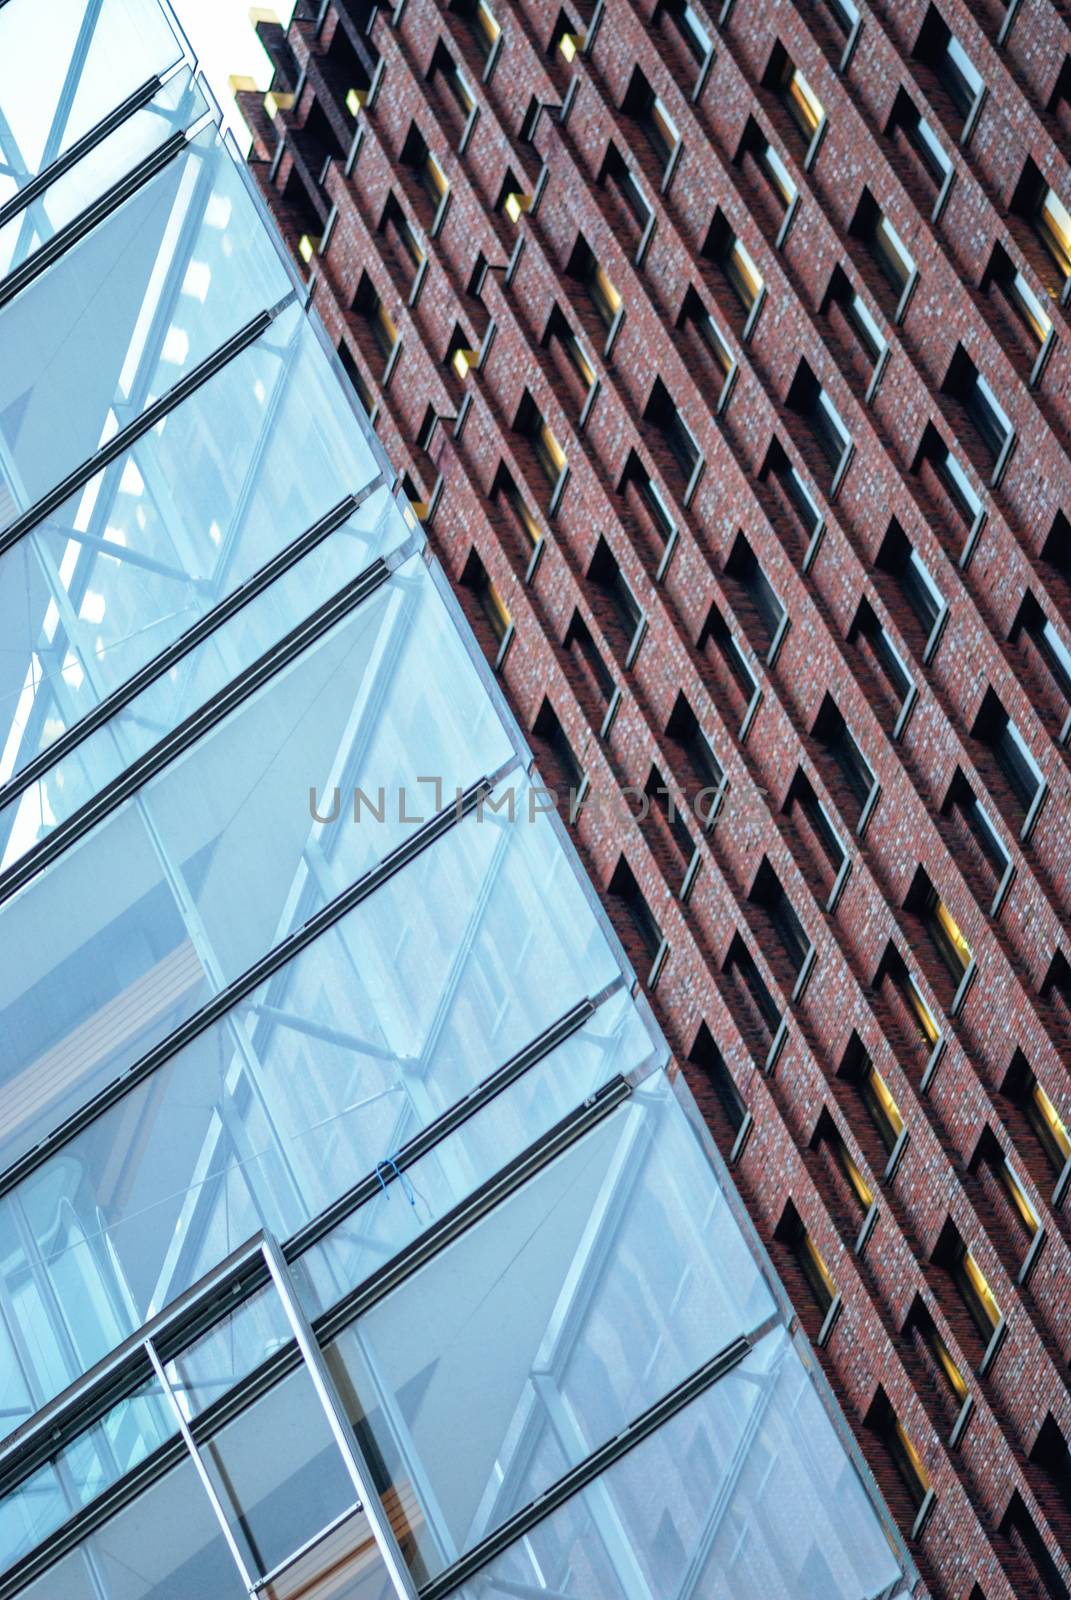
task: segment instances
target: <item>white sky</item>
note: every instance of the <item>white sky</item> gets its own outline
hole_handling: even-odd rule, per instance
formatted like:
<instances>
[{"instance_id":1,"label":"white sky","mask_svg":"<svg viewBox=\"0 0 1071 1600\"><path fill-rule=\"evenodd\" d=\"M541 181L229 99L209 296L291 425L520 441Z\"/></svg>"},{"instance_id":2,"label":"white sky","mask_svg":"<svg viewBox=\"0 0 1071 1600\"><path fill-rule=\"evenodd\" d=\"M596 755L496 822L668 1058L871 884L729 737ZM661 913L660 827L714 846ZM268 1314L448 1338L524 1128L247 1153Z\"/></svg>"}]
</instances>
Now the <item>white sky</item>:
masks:
<instances>
[{"instance_id":1,"label":"white sky","mask_svg":"<svg viewBox=\"0 0 1071 1600\"><path fill-rule=\"evenodd\" d=\"M260 45L249 17L250 0L172 0L175 12L223 110L225 123L232 129L241 149L245 151L250 141L230 90L228 79L233 74L252 76L262 88L267 86L271 73L270 61ZM293 0L265 0L260 9L273 9L285 25L293 9Z\"/></svg>"}]
</instances>

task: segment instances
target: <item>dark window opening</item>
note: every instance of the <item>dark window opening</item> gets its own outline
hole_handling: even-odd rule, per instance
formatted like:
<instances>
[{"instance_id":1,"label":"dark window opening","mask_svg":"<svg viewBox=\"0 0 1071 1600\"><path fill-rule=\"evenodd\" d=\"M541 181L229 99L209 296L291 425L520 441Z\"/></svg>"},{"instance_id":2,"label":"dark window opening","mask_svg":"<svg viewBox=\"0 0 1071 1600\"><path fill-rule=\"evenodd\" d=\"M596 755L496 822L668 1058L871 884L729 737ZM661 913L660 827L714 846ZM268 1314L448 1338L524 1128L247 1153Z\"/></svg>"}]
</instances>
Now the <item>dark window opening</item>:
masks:
<instances>
[{"instance_id":1,"label":"dark window opening","mask_svg":"<svg viewBox=\"0 0 1071 1600\"><path fill-rule=\"evenodd\" d=\"M658 432L679 472L686 490L691 485L703 459L698 442L660 379L656 377L644 413L644 420Z\"/></svg>"},{"instance_id":2,"label":"dark window opening","mask_svg":"<svg viewBox=\"0 0 1071 1600\"><path fill-rule=\"evenodd\" d=\"M663 776L656 765L651 765L644 791L648 803L647 818L647 829L653 852L669 879L679 881L691 866L695 850L695 844L685 818L685 813L665 784Z\"/></svg>"},{"instance_id":3,"label":"dark window opening","mask_svg":"<svg viewBox=\"0 0 1071 1600\"><path fill-rule=\"evenodd\" d=\"M729 982L728 997L742 1034L757 1063L764 1064L780 1024L780 1010L759 970L755 960L740 934L736 933L732 938L723 966L723 974Z\"/></svg>"},{"instance_id":4,"label":"dark window opening","mask_svg":"<svg viewBox=\"0 0 1071 1600\"><path fill-rule=\"evenodd\" d=\"M757 873L748 897L751 905L765 912L781 946L794 976L798 976L811 953L811 941L805 931L792 904L768 858L764 856Z\"/></svg>"},{"instance_id":5,"label":"dark window opening","mask_svg":"<svg viewBox=\"0 0 1071 1600\"><path fill-rule=\"evenodd\" d=\"M481 619L493 638L496 648L489 652L495 659L512 629L512 618L509 609L474 547L462 571L461 584L474 598L477 604Z\"/></svg>"},{"instance_id":6,"label":"dark window opening","mask_svg":"<svg viewBox=\"0 0 1071 1600\"><path fill-rule=\"evenodd\" d=\"M983 501L973 485L964 466L945 443L931 422L926 424L914 469L922 478L925 486L939 503L946 505L971 533L978 525L983 511Z\"/></svg>"},{"instance_id":7,"label":"dark window opening","mask_svg":"<svg viewBox=\"0 0 1071 1600\"><path fill-rule=\"evenodd\" d=\"M1004 709L999 699L991 688L987 688L982 704L972 729L972 734L990 753L1007 787L1024 814L1031 809L1043 786L1043 779L1039 767L1022 734Z\"/></svg>"},{"instance_id":8,"label":"dark window opening","mask_svg":"<svg viewBox=\"0 0 1071 1600\"><path fill-rule=\"evenodd\" d=\"M1013 434L1011 422L997 400L990 386L978 371L963 347L958 345L942 387L942 392L959 403L964 409L995 464L1009 444Z\"/></svg>"},{"instance_id":9,"label":"dark window opening","mask_svg":"<svg viewBox=\"0 0 1071 1600\"><path fill-rule=\"evenodd\" d=\"M851 437L836 406L819 382L806 361L801 359L786 398L787 407L804 421L830 472L827 488L836 481L851 447Z\"/></svg>"},{"instance_id":10,"label":"dark window opening","mask_svg":"<svg viewBox=\"0 0 1071 1600\"><path fill-rule=\"evenodd\" d=\"M1071 216L1066 205L1049 185L1032 159L1028 157L1011 202L1011 211L1026 222L1052 263L1057 267L1058 277L1051 285L1062 291L1071 275Z\"/></svg>"},{"instance_id":11,"label":"dark window opening","mask_svg":"<svg viewBox=\"0 0 1071 1600\"><path fill-rule=\"evenodd\" d=\"M1035 362L1039 353L1047 344L1053 332L1053 324L1042 298L1034 289L1022 271L1018 269L1002 245L996 243L981 284L982 291L992 298L992 290L996 290L1012 317L1009 330L1031 363Z\"/></svg>"},{"instance_id":12,"label":"dark window opening","mask_svg":"<svg viewBox=\"0 0 1071 1600\"><path fill-rule=\"evenodd\" d=\"M864 597L860 602L848 634L848 641L860 650L884 691L894 714L898 715L914 685L904 660L889 633L880 620L868 599Z\"/></svg>"},{"instance_id":13,"label":"dark window opening","mask_svg":"<svg viewBox=\"0 0 1071 1600\"><path fill-rule=\"evenodd\" d=\"M1017 1489L1012 1494L1006 1512L1000 1523L1000 1532L1009 1540L1016 1555L1025 1557L1036 1576L1042 1590L1049 1600L1068 1600L1071 1593L1061 1576L1044 1537L1035 1524Z\"/></svg>"},{"instance_id":14,"label":"dark window opening","mask_svg":"<svg viewBox=\"0 0 1071 1600\"><path fill-rule=\"evenodd\" d=\"M604 707L609 704L615 692L614 680L601 655L586 623L579 611L574 611L563 641L569 664L569 675L574 682L579 681L579 699L590 707ZM593 717L596 722L601 721L601 710Z\"/></svg>"},{"instance_id":15,"label":"dark window opening","mask_svg":"<svg viewBox=\"0 0 1071 1600\"><path fill-rule=\"evenodd\" d=\"M863 297L854 287L844 270L839 265L834 269L822 314L843 323L849 334L853 345L858 347L869 364L873 365L884 355L887 345L876 317L871 312Z\"/></svg>"},{"instance_id":16,"label":"dark window opening","mask_svg":"<svg viewBox=\"0 0 1071 1600\"><path fill-rule=\"evenodd\" d=\"M600 537L588 570L588 579L607 600L620 643L629 665L645 625L644 613L608 544Z\"/></svg>"},{"instance_id":17,"label":"dark window opening","mask_svg":"<svg viewBox=\"0 0 1071 1600\"><path fill-rule=\"evenodd\" d=\"M790 1252L797 1268L808 1288L818 1310L819 1318L824 1320L837 1296L837 1291L828 1267L814 1240L806 1228L793 1202L788 1200L774 1233L774 1238ZM808 1330L812 1337L817 1337L818 1327Z\"/></svg>"},{"instance_id":18,"label":"dark window opening","mask_svg":"<svg viewBox=\"0 0 1071 1600\"><path fill-rule=\"evenodd\" d=\"M932 71L947 100L947 119L958 139L964 135L975 116L984 92L983 79L959 41L949 28L935 7L930 4L915 46L914 56ZM933 96L939 110L946 110L939 95Z\"/></svg>"},{"instance_id":19,"label":"dark window opening","mask_svg":"<svg viewBox=\"0 0 1071 1600\"><path fill-rule=\"evenodd\" d=\"M550 759L546 763L546 772L556 792L559 814L573 819L572 806L579 797L585 778L582 766L549 699L544 697L532 729L534 735L544 748Z\"/></svg>"},{"instance_id":20,"label":"dark window opening","mask_svg":"<svg viewBox=\"0 0 1071 1600\"><path fill-rule=\"evenodd\" d=\"M928 568L922 561L897 520L893 517L877 554L876 567L894 580L897 591L920 629L917 641L923 648L932 635L935 624L944 613L945 605L942 594Z\"/></svg>"},{"instance_id":21,"label":"dark window opening","mask_svg":"<svg viewBox=\"0 0 1071 1600\"><path fill-rule=\"evenodd\" d=\"M947 1218L933 1253L933 1263L947 1272L970 1316L980 1344L974 1339L973 1358L979 1362L1002 1320L1001 1311L987 1280L972 1251L967 1247L952 1220ZM968 1330L965 1325L961 1334L957 1328L957 1336L962 1344Z\"/></svg>"},{"instance_id":22,"label":"dark window opening","mask_svg":"<svg viewBox=\"0 0 1071 1600\"><path fill-rule=\"evenodd\" d=\"M902 1135L904 1123L896 1101L888 1085L867 1051L854 1029L838 1070L838 1077L852 1085L872 1127L880 1142L880 1149L886 1159L893 1154Z\"/></svg>"},{"instance_id":23,"label":"dark window opening","mask_svg":"<svg viewBox=\"0 0 1071 1600\"><path fill-rule=\"evenodd\" d=\"M697 646L713 679L713 687L729 699L737 716L741 719L748 709L758 684L746 655L722 615L716 603L712 601L697 641Z\"/></svg>"},{"instance_id":24,"label":"dark window opening","mask_svg":"<svg viewBox=\"0 0 1071 1600\"><path fill-rule=\"evenodd\" d=\"M725 215L719 208L715 215L703 246L703 255L721 268L727 282L746 317L750 319L755 313L765 292L764 280L752 257L731 228Z\"/></svg>"},{"instance_id":25,"label":"dark window opening","mask_svg":"<svg viewBox=\"0 0 1071 1600\"><path fill-rule=\"evenodd\" d=\"M785 614L784 607L743 533L738 532L725 567L725 573L733 590L734 607L741 616L752 643L761 655L768 654L783 625Z\"/></svg>"},{"instance_id":26,"label":"dark window opening","mask_svg":"<svg viewBox=\"0 0 1071 1600\"><path fill-rule=\"evenodd\" d=\"M905 1517L901 1497L894 1493L888 1493L887 1479L885 1485L891 1509L899 1513L902 1524L909 1532L930 1491L930 1480L917 1447L894 1410L883 1388L880 1384L863 1423L882 1444L906 1493L910 1514Z\"/></svg>"},{"instance_id":27,"label":"dark window opening","mask_svg":"<svg viewBox=\"0 0 1071 1600\"><path fill-rule=\"evenodd\" d=\"M654 979L652 969L659 957L663 946L662 932L624 855L621 855L608 885L607 893L612 907L625 913L628 925L624 941L630 954L641 954L646 959L637 962L637 968L649 983ZM630 930L633 937L628 936Z\"/></svg>"},{"instance_id":28,"label":"dark window opening","mask_svg":"<svg viewBox=\"0 0 1071 1600\"><path fill-rule=\"evenodd\" d=\"M872 988L889 1010L894 1028L909 1046L920 1047L928 1055L940 1037L940 1028L922 991L896 947L889 941L879 965Z\"/></svg>"},{"instance_id":29,"label":"dark window opening","mask_svg":"<svg viewBox=\"0 0 1071 1600\"><path fill-rule=\"evenodd\" d=\"M555 490L567 465L566 457L554 433L541 414L530 391L525 390L514 424L515 432L528 440L536 459L551 490Z\"/></svg>"},{"instance_id":30,"label":"dark window opening","mask_svg":"<svg viewBox=\"0 0 1071 1600\"><path fill-rule=\"evenodd\" d=\"M712 1090L715 1102L715 1119L723 1121L726 1135L723 1152L728 1153L745 1123L748 1113L741 1094L720 1050L706 1024L701 1023L688 1058L700 1071Z\"/></svg>"},{"instance_id":31,"label":"dark window opening","mask_svg":"<svg viewBox=\"0 0 1071 1600\"><path fill-rule=\"evenodd\" d=\"M864 189L849 232L865 244L885 286L886 309L892 314L902 315L908 293L916 277L917 269L913 258L867 188Z\"/></svg>"},{"instance_id":32,"label":"dark window opening","mask_svg":"<svg viewBox=\"0 0 1071 1600\"><path fill-rule=\"evenodd\" d=\"M610 142L599 176L600 185L612 183L641 234L646 231L653 217L652 207L644 193L638 178L615 144Z\"/></svg>"},{"instance_id":33,"label":"dark window opening","mask_svg":"<svg viewBox=\"0 0 1071 1600\"><path fill-rule=\"evenodd\" d=\"M792 822L795 839L801 844L804 855L802 865L807 876L817 879L821 898L825 899L831 894L847 859L847 853L831 816L817 795L802 767L798 767L787 794L783 809Z\"/></svg>"},{"instance_id":34,"label":"dark window opening","mask_svg":"<svg viewBox=\"0 0 1071 1600\"><path fill-rule=\"evenodd\" d=\"M959 862L980 899L984 904L1002 883L1010 865L1011 857L1001 838L998 828L978 799L970 783L961 769L957 768L942 808L942 814L951 824L954 844L965 847Z\"/></svg>"},{"instance_id":35,"label":"dark window opening","mask_svg":"<svg viewBox=\"0 0 1071 1600\"><path fill-rule=\"evenodd\" d=\"M663 100L656 94L640 68L635 66L621 108L623 114L636 120L642 129L659 166L664 171L675 154L680 140L679 132Z\"/></svg>"},{"instance_id":36,"label":"dark window opening","mask_svg":"<svg viewBox=\"0 0 1071 1600\"><path fill-rule=\"evenodd\" d=\"M719 386L712 396L719 411L723 409L737 372L737 362L719 325L707 309L697 291L690 286L685 295L678 321L679 328L695 335L695 342L704 360L704 366L709 369L711 361L716 370L715 379Z\"/></svg>"},{"instance_id":37,"label":"dark window opening","mask_svg":"<svg viewBox=\"0 0 1071 1600\"><path fill-rule=\"evenodd\" d=\"M826 754L835 781L831 786L840 809L854 824L858 824L869 801L875 784L874 774L831 696L826 694L813 728L813 736Z\"/></svg>"},{"instance_id":38,"label":"dark window opening","mask_svg":"<svg viewBox=\"0 0 1071 1600\"><path fill-rule=\"evenodd\" d=\"M775 94L801 137L804 151L809 151L815 137L825 120L824 108L804 74L796 67L781 42L776 41L762 80L763 86Z\"/></svg>"},{"instance_id":39,"label":"dark window opening","mask_svg":"<svg viewBox=\"0 0 1071 1600\"><path fill-rule=\"evenodd\" d=\"M715 818L726 780L725 773L709 737L700 725L694 711L683 693L679 692L666 729L667 736L677 744L684 754L694 786L694 793L688 795L693 811L703 825L708 825Z\"/></svg>"},{"instance_id":40,"label":"dark window opening","mask_svg":"<svg viewBox=\"0 0 1071 1600\"><path fill-rule=\"evenodd\" d=\"M994 1216L1002 1218L1007 1232L1013 1240L1017 1233L1028 1247L1041 1229L1041 1223L1023 1182L992 1129L987 1126L983 1130L969 1165L970 1170L982 1186L988 1206Z\"/></svg>"},{"instance_id":41,"label":"dark window opening","mask_svg":"<svg viewBox=\"0 0 1071 1600\"><path fill-rule=\"evenodd\" d=\"M1059 1176L1071 1155L1071 1137L1066 1120L1034 1073L1023 1051L1016 1049L1002 1086L1002 1094L1017 1109L1040 1146L1053 1173Z\"/></svg>"},{"instance_id":42,"label":"dark window opening","mask_svg":"<svg viewBox=\"0 0 1071 1600\"><path fill-rule=\"evenodd\" d=\"M775 505L771 507L771 520L788 554L795 560L802 560L815 537L823 526L824 518L818 503L800 472L791 460L780 441L774 438L771 442L758 480L772 489ZM787 513L792 523L786 522L782 513Z\"/></svg>"},{"instance_id":43,"label":"dark window opening","mask_svg":"<svg viewBox=\"0 0 1071 1600\"><path fill-rule=\"evenodd\" d=\"M776 148L767 138L754 118L749 116L735 162L750 176L752 165L760 180L759 192L769 196L773 203L774 216L779 223L798 199L798 190L785 162Z\"/></svg>"},{"instance_id":44,"label":"dark window opening","mask_svg":"<svg viewBox=\"0 0 1071 1600\"><path fill-rule=\"evenodd\" d=\"M1035 686L1040 692L1036 697L1040 707L1046 707L1055 715L1056 725L1053 730L1060 738L1071 706L1071 653L1061 637L1056 625L1047 615L1030 589L1025 592L1009 636L1009 642L1018 649L1029 670Z\"/></svg>"},{"instance_id":45,"label":"dark window opening","mask_svg":"<svg viewBox=\"0 0 1071 1600\"><path fill-rule=\"evenodd\" d=\"M905 911L919 918L925 929L952 982L954 992L964 977L973 959L972 950L950 909L939 895L921 864L917 869L904 904Z\"/></svg>"},{"instance_id":46,"label":"dark window opening","mask_svg":"<svg viewBox=\"0 0 1071 1600\"><path fill-rule=\"evenodd\" d=\"M599 263L582 235L579 235L566 270L570 276L584 285L594 308L605 328L610 330L622 305L621 296L605 271Z\"/></svg>"}]
</instances>

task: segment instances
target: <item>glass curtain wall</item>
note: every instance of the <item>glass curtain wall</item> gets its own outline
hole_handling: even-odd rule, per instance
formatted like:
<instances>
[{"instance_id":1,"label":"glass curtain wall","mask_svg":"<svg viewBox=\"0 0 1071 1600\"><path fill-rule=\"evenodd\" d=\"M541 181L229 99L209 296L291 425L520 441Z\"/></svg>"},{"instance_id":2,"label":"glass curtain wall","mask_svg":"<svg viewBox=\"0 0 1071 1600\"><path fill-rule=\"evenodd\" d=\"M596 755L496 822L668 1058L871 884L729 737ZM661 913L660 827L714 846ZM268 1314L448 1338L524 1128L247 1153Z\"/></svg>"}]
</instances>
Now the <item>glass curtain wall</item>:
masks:
<instances>
[{"instance_id":1,"label":"glass curtain wall","mask_svg":"<svg viewBox=\"0 0 1071 1600\"><path fill-rule=\"evenodd\" d=\"M138 1600L548 1596L576 1600L893 1600L915 1575L674 1066L465 622L243 170L218 132L212 100L169 12L150 0L3 0L0 8L0 806L0 1600Z\"/></svg>"}]
</instances>

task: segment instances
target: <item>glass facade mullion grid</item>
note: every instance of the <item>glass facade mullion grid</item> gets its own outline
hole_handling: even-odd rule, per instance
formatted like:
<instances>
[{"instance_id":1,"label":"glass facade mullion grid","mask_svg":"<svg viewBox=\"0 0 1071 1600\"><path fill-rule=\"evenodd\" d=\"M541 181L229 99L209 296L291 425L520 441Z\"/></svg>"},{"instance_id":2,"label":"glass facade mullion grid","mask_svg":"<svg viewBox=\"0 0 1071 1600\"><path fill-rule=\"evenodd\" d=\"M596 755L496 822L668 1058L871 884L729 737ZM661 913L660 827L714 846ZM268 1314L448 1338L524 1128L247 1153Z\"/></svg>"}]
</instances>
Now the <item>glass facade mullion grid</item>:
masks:
<instances>
[{"instance_id":1,"label":"glass facade mullion grid","mask_svg":"<svg viewBox=\"0 0 1071 1600\"><path fill-rule=\"evenodd\" d=\"M19 392L0 395L0 610L16 596L0 668L0 828L6 843L0 929L12 954L0 984L0 1103L7 1109L0 1205L0 1405L10 1440L0 1457L0 1592L47 1600L187 1600L191 1593L290 1600L332 1578L352 1600L522 1591L641 1600L703 1592L711 1569L741 1560L769 1600L864 1600L912 1571L785 1326L788 1311L592 891L581 879L559 816L540 814L523 741L366 421L357 414L250 183L210 125L170 25L148 0L55 0L58 46L36 49L30 112L0 65L0 152L72 90L37 152L0 195L30 180L0 318ZM700 1525L651 1525L693 1503L669 1440L685 1431L692 1458L714 1461ZM29 45L37 21L26 0L6 0L0 32ZM182 124L188 142L154 173L137 164ZM769 1505L798 1509L805 1535L790 1549ZM133 37L148 41L154 70L137 75ZM574 1552L568 1531L587 1517L592 1530ZM658 1487L633 1489L641 1460ZM123 163L139 180L117 199Z\"/></svg>"}]
</instances>

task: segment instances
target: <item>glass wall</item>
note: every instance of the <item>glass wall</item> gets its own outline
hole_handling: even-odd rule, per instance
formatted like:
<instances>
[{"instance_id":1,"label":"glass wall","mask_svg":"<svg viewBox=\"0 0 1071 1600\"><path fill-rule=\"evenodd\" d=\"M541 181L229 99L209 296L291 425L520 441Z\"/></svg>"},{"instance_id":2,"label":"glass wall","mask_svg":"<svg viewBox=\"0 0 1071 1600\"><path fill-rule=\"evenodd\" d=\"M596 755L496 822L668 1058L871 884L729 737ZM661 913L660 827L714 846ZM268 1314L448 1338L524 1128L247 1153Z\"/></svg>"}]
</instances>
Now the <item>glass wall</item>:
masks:
<instances>
[{"instance_id":1,"label":"glass wall","mask_svg":"<svg viewBox=\"0 0 1071 1600\"><path fill-rule=\"evenodd\" d=\"M396 479L293 278L249 181L221 139L176 33L154 0L9 0L0 6L0 1037L0 1600L436 1599L440 1596L655 1600L871 1600L914 1578L908 1559L790 1320L786 1303L557 818L544 812L526 749Z\"/></svg>"}]
</instances>

